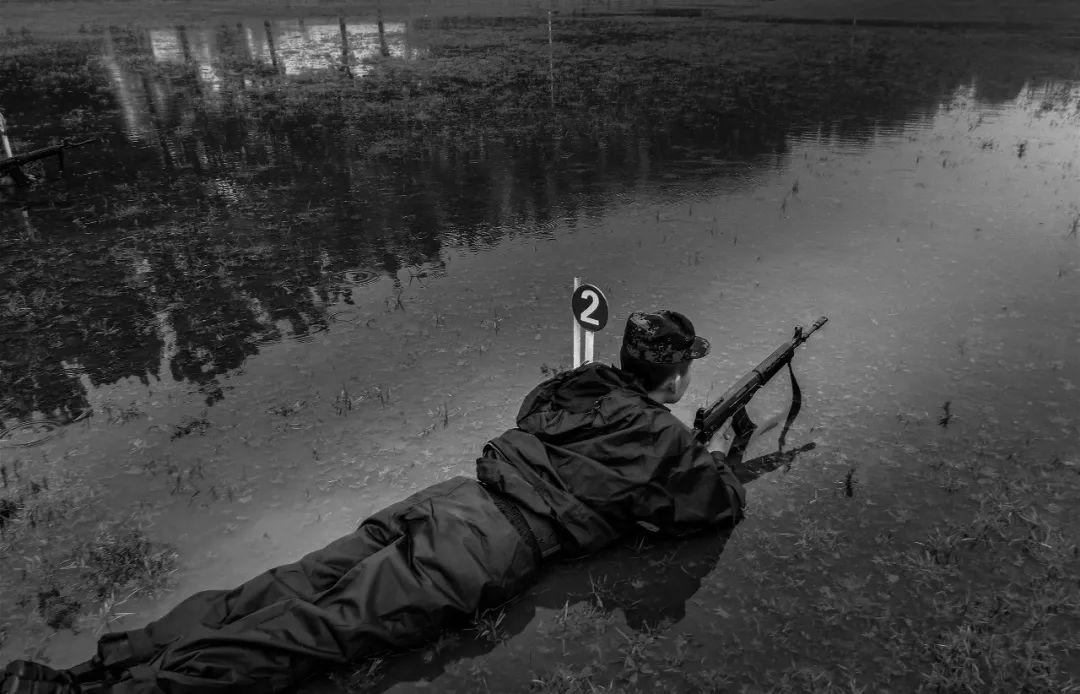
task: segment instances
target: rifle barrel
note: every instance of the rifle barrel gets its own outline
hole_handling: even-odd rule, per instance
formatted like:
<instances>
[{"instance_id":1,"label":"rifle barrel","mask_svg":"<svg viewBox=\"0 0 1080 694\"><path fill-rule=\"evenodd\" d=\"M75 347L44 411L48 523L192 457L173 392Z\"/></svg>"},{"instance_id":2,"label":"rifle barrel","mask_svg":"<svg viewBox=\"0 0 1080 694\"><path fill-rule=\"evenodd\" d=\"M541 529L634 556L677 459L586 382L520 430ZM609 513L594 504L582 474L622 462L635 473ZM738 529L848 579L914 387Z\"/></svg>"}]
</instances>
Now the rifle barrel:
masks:
<instances>
[{"instance_id":1,"label":"rifle barrel","mask_svg":"<svg viewBox=\"0 0 1080 694\"><path fill-rule=\"evenodd\" d=\"M805 332L802 336L802 341L804 341L812 334L822 327L828 320L827 316L822 316L812 324L809 330Z\"/></svg>"},{"instance_id":2,"label":"rifle barrel","mask_svg":"<svg viewBox=\"0 0 1080 694\"><path fill-rule=\"evenodd\" d=\"M739 408L744 406L762 386L770 380L793 358L795 350L828 321L828 317L822 316L805 332L800 328L796 328L794 337L779 346L753 369L743 376L718 399L706 408L699 408L695 418L695 437L703 443L707 442Z\"/></svg>"}]
</instances>

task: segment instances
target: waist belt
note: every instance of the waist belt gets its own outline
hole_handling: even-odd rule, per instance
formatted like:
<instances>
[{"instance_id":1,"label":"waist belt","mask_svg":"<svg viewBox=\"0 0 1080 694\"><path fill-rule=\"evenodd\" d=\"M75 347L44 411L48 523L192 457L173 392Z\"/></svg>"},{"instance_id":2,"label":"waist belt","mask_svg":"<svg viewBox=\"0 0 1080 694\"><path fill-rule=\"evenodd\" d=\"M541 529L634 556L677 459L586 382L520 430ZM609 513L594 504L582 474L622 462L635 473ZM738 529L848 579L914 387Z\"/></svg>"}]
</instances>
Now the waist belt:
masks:
<instances>
[{"instance_id":1,"label":"waist belt","mask_svg":"<svg viewBox=\"0 0 1080 694\"><path fill-rule=\"evenodd\" d=\"M116 632L104 634L98 641L98 656L90 662L76 667L78 678L87 670L92 671L97 664L114 677L118 678L127 670L136 665L148 662L155 656L158 650L144 630L138 629L125 632Z\"/></svg>"},{"instance_id":2,"label":"waist belt","mask_svg":"<svg viewBox=\"0 0 1080 694\"><path fill-rule=\"evenodd\" d=\"M553 524L547 520L528 510L521 507L510 497L498 491L485 487L485 491L491 496L496 506L503 514L531 548L538 561L549 558L559 552L560 548L558 537Z\"/></svg>"}]
</instances>

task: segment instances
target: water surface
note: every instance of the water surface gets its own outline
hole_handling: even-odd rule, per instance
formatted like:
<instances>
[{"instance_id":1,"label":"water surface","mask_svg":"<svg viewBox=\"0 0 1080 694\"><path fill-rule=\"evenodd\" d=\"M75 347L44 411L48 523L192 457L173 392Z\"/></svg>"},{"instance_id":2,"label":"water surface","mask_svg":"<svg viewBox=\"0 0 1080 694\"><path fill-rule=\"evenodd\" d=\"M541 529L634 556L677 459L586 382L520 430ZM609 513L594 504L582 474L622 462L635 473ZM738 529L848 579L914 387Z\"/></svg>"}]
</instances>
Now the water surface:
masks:
<instances>
[{"instance_id":1,"label":"water surface","mask_svg":"<svg viewBox=\"0 0 1080 694\"><path fill-rule=\"evenodd\" d=\"M1076 452L1078 366L1080 93L1073 53L1051 36L1021 46L1008 34L728 22L699 17L555 17L540 13L502 18L399 16L317 17L106 30L49 42L8 35L0 93L19 150L65 136L101 134L103 142L70 153L68 177L3 193L0 327L0 455L35 470L72 472L100 489L89 515L140 510L157 538L177 544L182 563L177 592L136 606L125 624L142 624L196 588L227 586L345 533L368 514L424 485L468 473L484 441L511 425L521 397L550 370L571 364L569 298L574 276L601 286L611 303L612 324L597 337L597 359L614 361L622 324L630 310L669 307L684 311L715 347L676 412L687 419L801 324L831 318L796 361L807 403L789 442L819 444L790 471L755 483L753 506L780 527L796 513L793 498L857 466L861 486L881 496L912 494L911 474L929 459L962 450ZM523 691L520 671L560 657L543 619L588 582L569 568L548 587L556 597L516 611L488 682L493 691ZM725 571L716 542L691 547L692 582L656 612L708 641L708 619L685 607L709 570ZM455 660L495 648L482 642L420 668L415 659L379 686L403 692ZM56 637L48 648L61 665L81 659L92 634ZM755 415L784 409L788 386L779 382L755 402ZM469 690L472 675L460 669L442 676L440 691ZM626 623L656 625L623 605ZM642 587L673 580L647 576Z\"/></svg>"}]
</instances>

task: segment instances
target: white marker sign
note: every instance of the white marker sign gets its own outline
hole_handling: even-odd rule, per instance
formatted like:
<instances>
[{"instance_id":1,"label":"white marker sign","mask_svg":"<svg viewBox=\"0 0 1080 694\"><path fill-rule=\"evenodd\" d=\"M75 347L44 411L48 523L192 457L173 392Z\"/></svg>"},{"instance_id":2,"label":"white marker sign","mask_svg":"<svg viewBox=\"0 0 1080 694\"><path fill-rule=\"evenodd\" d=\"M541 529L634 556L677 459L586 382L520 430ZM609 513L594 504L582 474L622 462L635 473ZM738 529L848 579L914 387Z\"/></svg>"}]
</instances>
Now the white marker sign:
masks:
<instances>
[{"instance_id":1,"label":"white marker sign","mask_svg":"<svg viewBox=\"0 0 1080 694\"><path fill-rule=\"evenodd\" d=\"M574 316L578 324L584 329L591 332L597 332L605 328L608 318L608 307L606 299L601 291L595 286L588 284L582 284L576 288L572 296L571 305Z\"/></svg>"},{"instance_id":2,"label":"white marker sign","mask_svg":"<svg viewBox=\"0 0 1080 694\"><path fill-rule=\"evenodd\" d=\"M574 318L574 354L573 363L575 369L583 363L594 361L594 334L606 326L609 314L607 300L598 288L589 284L580 284L579 279L575 277L574 282L575 289L571 299L571 308ZM582 333L584 329L584 355L582 355Z\"/></svg>"}]
</instances>

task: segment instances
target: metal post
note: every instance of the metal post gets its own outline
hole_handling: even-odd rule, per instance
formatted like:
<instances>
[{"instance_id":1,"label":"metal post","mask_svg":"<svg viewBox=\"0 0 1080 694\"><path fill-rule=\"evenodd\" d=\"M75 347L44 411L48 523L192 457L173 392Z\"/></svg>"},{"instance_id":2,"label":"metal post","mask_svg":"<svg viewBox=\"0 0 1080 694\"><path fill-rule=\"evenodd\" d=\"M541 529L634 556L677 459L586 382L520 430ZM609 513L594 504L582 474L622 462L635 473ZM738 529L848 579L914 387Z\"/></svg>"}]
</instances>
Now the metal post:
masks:
<instances>
[{"instance_id":1,"label":"metal post","mask_svg":"<svg viewBox=\"0 0 1080 694\"><path fill-rule=\"evenodd\" d=\"M582 329L575 316L573 319L573 367L576 368L581 365L581 355ZM580 284L579 278L574 277L574 290L576 291Z\"/></svg>"}]
</instances>

